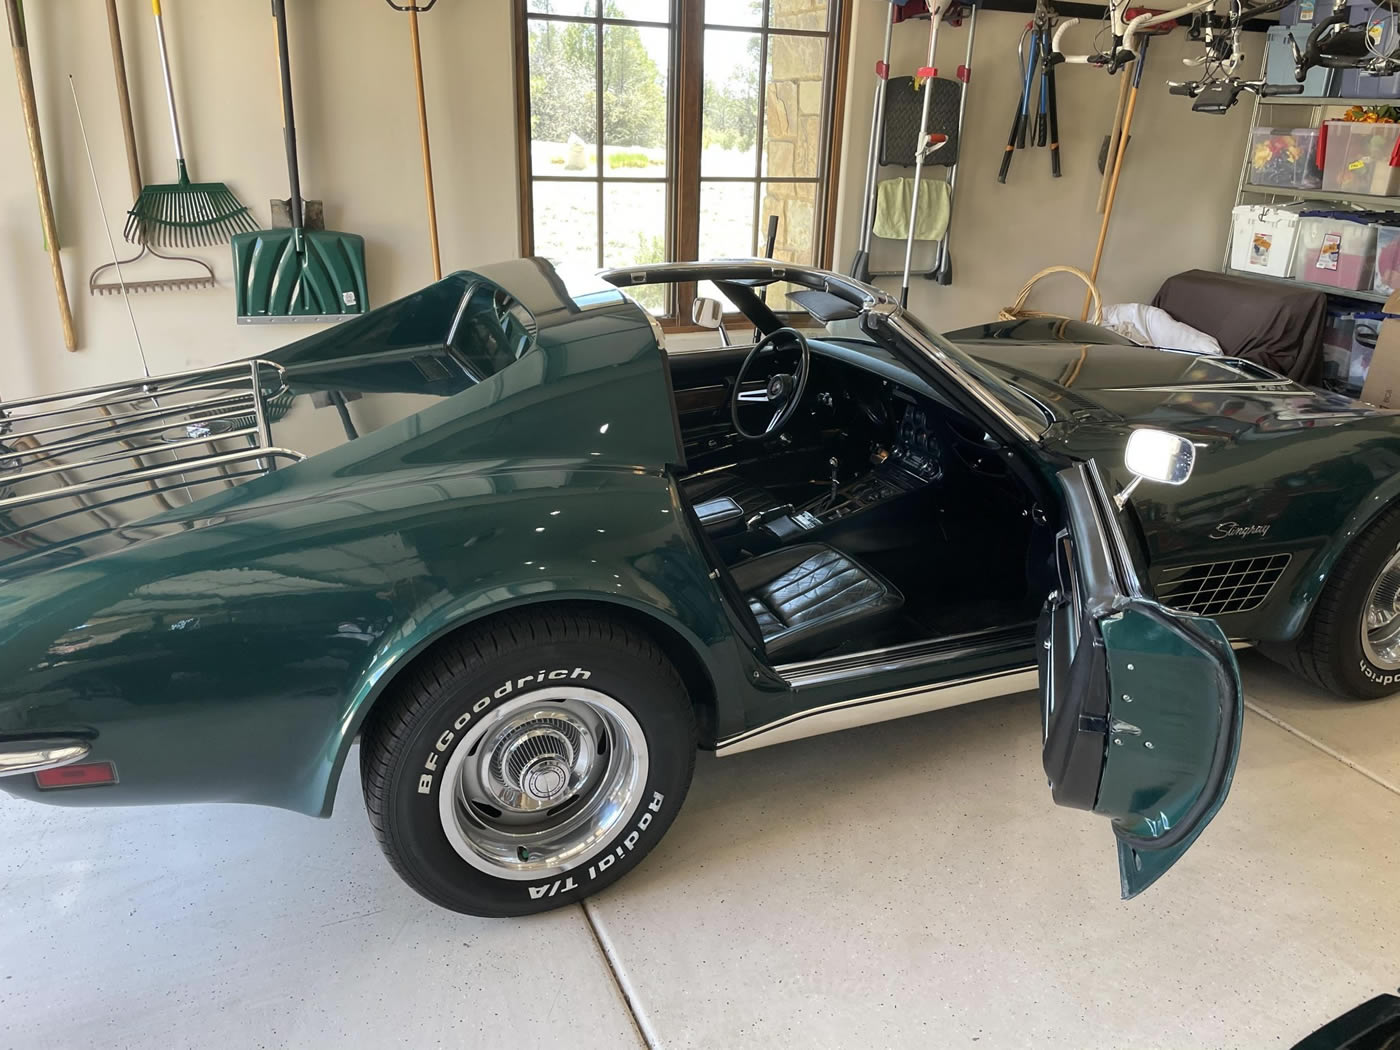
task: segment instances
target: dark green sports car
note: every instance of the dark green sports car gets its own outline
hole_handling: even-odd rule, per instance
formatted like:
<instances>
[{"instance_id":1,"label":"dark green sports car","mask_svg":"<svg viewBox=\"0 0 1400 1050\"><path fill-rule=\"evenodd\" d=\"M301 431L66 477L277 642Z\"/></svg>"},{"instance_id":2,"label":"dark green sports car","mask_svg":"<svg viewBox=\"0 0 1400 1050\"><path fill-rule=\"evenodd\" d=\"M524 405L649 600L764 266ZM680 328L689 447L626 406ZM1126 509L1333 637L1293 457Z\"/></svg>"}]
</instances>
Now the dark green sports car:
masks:
<instances>
[{"instance_id":1,"label":"dark green sports car","mask_svg":"<svg viewBox=\"0 0 1400 1050\"><path fill-rule=\"evenodd\" d=\"M1189 847L1225 800L1238 752L1243 702L1231 641L1252 641L1341 695L1379 696L1400 676L1400 428L1394 415L1306 389L1246 362L1139 348L1094 325L1008 321L940 337L878 290L829 273L761 260L664 265L575 280L529 258L453 275L414 295L252 361L0 405L0 789L43 802L78 805L216 801L258 803L325 817L356 739L369 818L391 863L415 889L442 906L483 915L520 915L578 900L632 869L669 827L688 789L697 746L725 754L1037 686L1043 699L1044 763L1054 801L1110 819L1126 896L1147 888ZM661 331L627 288L711 280L755 333L723 348L667 353ZM786 328L764 299L780 294L812 323Z\"/></svg>"}]
</instances>

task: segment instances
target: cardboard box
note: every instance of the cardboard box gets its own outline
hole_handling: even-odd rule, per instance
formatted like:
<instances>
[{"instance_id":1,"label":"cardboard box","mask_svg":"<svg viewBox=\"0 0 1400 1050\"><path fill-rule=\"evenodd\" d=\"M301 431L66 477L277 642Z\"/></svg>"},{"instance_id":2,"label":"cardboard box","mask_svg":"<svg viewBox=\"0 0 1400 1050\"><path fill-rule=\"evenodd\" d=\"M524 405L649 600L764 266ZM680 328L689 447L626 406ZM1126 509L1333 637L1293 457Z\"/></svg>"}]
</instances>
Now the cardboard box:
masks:
<instances>
[{"instance_id":1,"label":"cardboard box","mask_svg":"<svg viewBox=\"0 0 1400 1050\"><path fill-rule=\"evenodd\" d=\"M1400 291L1396 291L1387 299L1382 309L1388 316L1381 324L1372 358L1360 396L1361 400L1378 407L1400 409Z\"/></svg>"}]
</instances>

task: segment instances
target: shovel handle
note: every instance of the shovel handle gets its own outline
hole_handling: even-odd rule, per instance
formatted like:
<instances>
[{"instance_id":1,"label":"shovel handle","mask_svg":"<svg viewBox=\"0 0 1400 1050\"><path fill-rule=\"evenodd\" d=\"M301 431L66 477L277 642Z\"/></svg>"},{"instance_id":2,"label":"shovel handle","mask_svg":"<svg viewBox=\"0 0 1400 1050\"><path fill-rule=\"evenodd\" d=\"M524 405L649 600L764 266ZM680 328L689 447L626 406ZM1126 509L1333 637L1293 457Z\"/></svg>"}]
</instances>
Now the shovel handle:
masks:
<instances>
[{"instance_id":1,"label":"shovel handle","mask_svg":"<svg viewBox=\"0 0 1400 1050\"><path fill-rule=\"evenodd\" d=\"M423 75L420 36L417 18L419 8L404 8L409 14L411 44L414 63L415 81L420 128L420 133L430 245L435 280L440 280L442 276L441 260L435 201L435 196L427 113ZM429 7L436 0L430 0Z\"/></svg>"},{"instance_id":2,"label":"shovel handle","mask_svg":"<svg viewBox=\"0 0 1400 1050\"><path fill-rule=\"evenodd\" d=\"M60 257L58 236L48 181L39 125L32 73L28 53L26 32L17 0L5 0L5 5L22 110L30 151L32 169L39 201L40 213L60 315L65 346L70 352L77 349L76 333Z\"/></svg>"},{"instance_id":3,"label":"shovel handle","mask_svg":"<svg viewBox=\"0 0 1400 1050\"><path fill-rule=\"evenodd\" d=\"M437 0L429 0L424 4L399 4L392 1L394 0L385 0L393 10L401 12L426 13L436 4Z\"/></svg>"},{"instance_id":4,"label":"shovel handle","mask_svg":"<svg viewBox=\"0 0 1400 1050\"><path fill-rule=\"evenodd\" d=\"M140 170L128 84L116 0L106 0L107 15L115 81L124 137L133 201L139 197L143 185Z\"/></svg>"}]
</instances>

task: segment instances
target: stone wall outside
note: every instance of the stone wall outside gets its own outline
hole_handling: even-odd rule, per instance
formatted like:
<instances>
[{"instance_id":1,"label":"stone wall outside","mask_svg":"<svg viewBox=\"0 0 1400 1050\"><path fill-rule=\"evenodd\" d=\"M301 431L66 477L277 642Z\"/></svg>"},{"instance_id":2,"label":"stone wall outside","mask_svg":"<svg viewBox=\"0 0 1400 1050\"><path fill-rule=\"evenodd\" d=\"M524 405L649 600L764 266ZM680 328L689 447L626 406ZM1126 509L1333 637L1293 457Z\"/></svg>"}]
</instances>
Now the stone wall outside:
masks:
<instances>
[{"instance_id":1,"label":"stone wall outside","mask_svg":"<svg viewBox=\"0 0 1400 1050\"><path fill-rule=\"evenodd\" d=\"M823 84L826 62L826 38L774 34L769 37L768 78L764 93L764 126L765 174L774 177L818 178L821 160ZM815 258L816 183L767 183L760 213L760 239L766 229L767 217L775 213L780 217L774 257L787 262L813 263ZM826 29L828 16L828 0L770 0L770 24L776 28Z\"/></svg>"}]
</instances>

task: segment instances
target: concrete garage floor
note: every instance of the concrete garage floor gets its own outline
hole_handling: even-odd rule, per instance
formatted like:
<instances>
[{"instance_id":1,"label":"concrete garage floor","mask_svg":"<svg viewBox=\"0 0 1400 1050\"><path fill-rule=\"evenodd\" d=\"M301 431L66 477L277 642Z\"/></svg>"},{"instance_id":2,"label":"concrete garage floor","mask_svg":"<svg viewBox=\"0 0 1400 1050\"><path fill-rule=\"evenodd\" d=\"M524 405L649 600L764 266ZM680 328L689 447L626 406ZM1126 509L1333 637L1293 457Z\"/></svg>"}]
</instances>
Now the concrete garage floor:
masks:
<instances>
[{"instance_id":1,"label":"concrete garage floor","mask_svg":"<svg viewBox=\"0 0 1400 1050\"><path fill-rule=\"evenodd\" d=\"M666 839L635 874L591 902L527 921L482 921L437 910L399 884L373 842L352 772L342 785L339 811L329 823L245 807L69 811L0 800L0 1047L529 1047L1285 1047L1355 1004L1400 982L1400 699L1355 705L1320 697L1253 653L1241 656L1251 708L1231 801L1185 860L1139 901L1119 902L1110 833L1101 823L1051 806L1039 770L1038 714L1032 695L1006 698L721 760L702 756L689 800Z\"/></svg>"}]
</instances>

